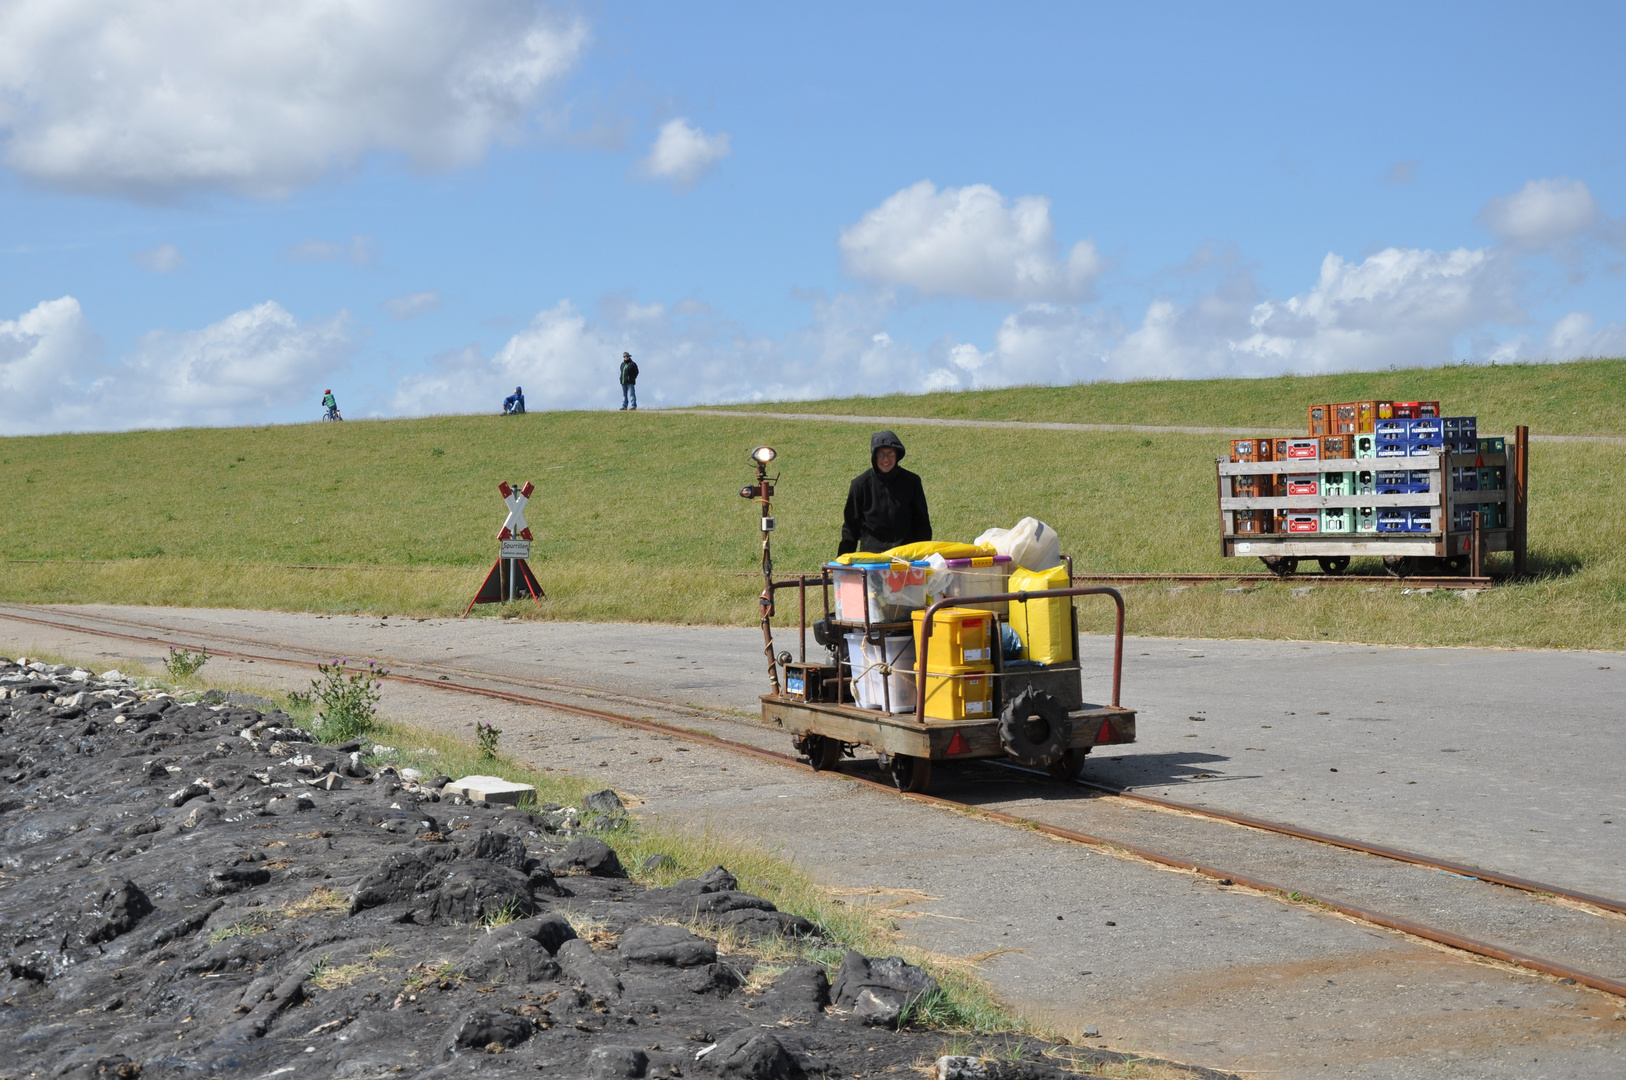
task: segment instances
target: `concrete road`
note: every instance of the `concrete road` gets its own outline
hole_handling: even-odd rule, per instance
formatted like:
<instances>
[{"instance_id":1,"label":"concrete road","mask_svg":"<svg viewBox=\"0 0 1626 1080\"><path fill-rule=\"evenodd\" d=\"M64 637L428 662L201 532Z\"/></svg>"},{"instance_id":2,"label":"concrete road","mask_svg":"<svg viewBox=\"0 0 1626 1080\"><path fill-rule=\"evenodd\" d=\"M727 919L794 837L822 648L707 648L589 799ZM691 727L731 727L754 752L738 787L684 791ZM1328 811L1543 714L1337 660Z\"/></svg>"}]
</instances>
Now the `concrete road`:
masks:
<instances>
[{"instance_id":1,"label":"concrete road","mask_svg":"<svg viewBox=\"0 0 1626 1080\"><path fill-rule=\"evenodd\" d=\"M1073 1033L1098 1025L1110 1045L1272 1076L1618 1076L1626 1036L1626 1001L1465 958L1313 910L913 803L865 787L541 709L500 705L395 684L385 705L402 719L453 729L489 718L535 763L590 772L644 800L643 811L750 837L788 853L825 882L899 904L910 939L947 955L973 956L1004 948L981 968L1007 999ZM1607 766L1615 717L1603 704L1622 657L1138 640L1126 664L1125 703L1142 708L1141 742L1090 766L1106 779L1621 895L1622 861L1611 814L1587 818L1612 791ZM327 618L260 613L89 608L72 611L82 625L138 634L142 624L194 643L260 642L282 647L455 668L493 680L554 680L552 693L739 737L766 733L726 714L754 711L761 637L742 630ZM1349 889L1552 948L1574 947L1571 961L1618 969L1623 922L1545 904L1500 889L1308 845L1022 782L989 767L949 777L950 794L1162 849L1186 845L1212 864L1239 858ZM159 661L163 651L85 632L6 621L0 608L0 640L115 663L128 655ZM299 686L309 675L291 667L214 661L209 671L234 680ZM1305 681L1285 697L1264 688L1298 664ZM1525 733L1531 714L1556 737L1532 740ZM661 700L703 704L713 715L658 704ZM1391 700L1407 702L1403 715L1378 715ZM1530 770L1556 790L1523 783Z\"/></svg>"}]
</instances>

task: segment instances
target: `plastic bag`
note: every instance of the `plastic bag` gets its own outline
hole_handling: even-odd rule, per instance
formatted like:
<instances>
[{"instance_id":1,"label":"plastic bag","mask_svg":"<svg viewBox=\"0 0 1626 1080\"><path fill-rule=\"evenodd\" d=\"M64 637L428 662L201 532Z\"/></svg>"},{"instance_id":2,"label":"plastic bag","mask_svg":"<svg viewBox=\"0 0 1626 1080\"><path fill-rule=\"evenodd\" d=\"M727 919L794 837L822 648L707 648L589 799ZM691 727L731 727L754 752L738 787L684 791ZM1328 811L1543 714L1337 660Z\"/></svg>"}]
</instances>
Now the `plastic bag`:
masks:
<instances>
[{"instance_id":1,"label":"plastic bag","mask_svg":"<svg viewBox=\"0 0 1626 1080\"><path fill-rule=\"evenodd\" d=\"M1032 517L1024 517L1011 529L990 528L975 539L974 544L992 544L997 554L1009 555L1018 566L1031 571L1046 570L1061 564L1059 541L1054 530L1042 522Z\"/></svg>"}]
</instances>

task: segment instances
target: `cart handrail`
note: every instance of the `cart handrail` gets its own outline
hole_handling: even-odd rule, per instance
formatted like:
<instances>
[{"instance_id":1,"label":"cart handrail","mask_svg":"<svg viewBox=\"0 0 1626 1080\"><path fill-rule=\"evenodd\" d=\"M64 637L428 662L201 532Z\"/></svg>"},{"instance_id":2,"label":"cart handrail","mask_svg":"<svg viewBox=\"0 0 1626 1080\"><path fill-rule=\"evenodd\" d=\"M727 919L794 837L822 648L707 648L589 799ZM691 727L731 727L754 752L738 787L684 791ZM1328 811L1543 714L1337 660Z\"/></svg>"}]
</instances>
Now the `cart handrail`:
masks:
<instances>
[{"instance_id":1,"label":"cart handrail","mask_svg":"<svg viewBox=\"0 0 1626 1080\"><path fill-rule=\"evenodd\" d=\"M1110 596L1116 604L1115 647L1111 706L1119 709L1122 666L1125 607L1121 592L1109 586L1087 586L1061 589L1010 592L980 596L946 597L925 608L917 648L917 722L925 724L924 707L927 683L927 658L933 618L940 608L995 602L1025 602L1038 599L1100 595Z\"/></svg>"}]
</instances>

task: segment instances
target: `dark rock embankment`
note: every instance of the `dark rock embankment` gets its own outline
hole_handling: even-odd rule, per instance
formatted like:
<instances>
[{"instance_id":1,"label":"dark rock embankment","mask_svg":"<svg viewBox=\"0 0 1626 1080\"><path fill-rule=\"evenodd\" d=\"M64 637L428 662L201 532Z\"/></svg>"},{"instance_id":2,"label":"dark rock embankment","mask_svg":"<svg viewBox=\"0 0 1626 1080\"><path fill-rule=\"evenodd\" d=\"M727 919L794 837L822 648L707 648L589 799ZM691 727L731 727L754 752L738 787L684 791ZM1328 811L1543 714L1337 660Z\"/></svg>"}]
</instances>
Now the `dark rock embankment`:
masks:
<instances>
[{"instance_id":1,"label":"dark rock embankment","mask_svg":"<svg viewBox=\"0 0 1626 1080\"><path fill-rule=\"evenodd\" d=\"M0 1046L0 1078L207 1075L366 1078L505 1072L580 1077L790 1077L866 1075L933 1062L946 1041L941 1033L896 1026L902 1014L937 988L926 973L899 961L848 954L833 982L817 964L769 968L748 956L719 953L717 940L818 936L819 928L743 890L723 867L663 889L630 882L613 847L581 830L576 810L550 806L535 814L440 796L446 777L429 780L366 763L362 745L321 746L285 716L218 695L186 703L115 676L0 660Z\"/></svg>"}]
</instances>

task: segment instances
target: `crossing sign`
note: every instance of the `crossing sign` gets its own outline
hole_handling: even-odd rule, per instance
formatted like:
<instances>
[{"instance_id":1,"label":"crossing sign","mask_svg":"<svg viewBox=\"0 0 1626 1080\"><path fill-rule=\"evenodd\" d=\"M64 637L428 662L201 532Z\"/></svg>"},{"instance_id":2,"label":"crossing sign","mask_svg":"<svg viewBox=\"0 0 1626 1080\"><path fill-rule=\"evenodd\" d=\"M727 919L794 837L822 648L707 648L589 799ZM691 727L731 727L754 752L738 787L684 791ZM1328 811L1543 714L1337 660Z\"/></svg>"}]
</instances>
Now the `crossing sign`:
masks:
<instances>
[{"instance_id":1,"label":"crossing sign","mask_svg":"<svg viewBox=\"0 0 1626 1080\"><path fill-rule=\"evenodd\" d=\"M499 483L499 490L510 511L499 534L499 540L521 539L529 540L533 538L523 513L523 509L534 490L534 485L527 481L521 489L514 489L505 481Z\"/></svg>"}]
</instances>

